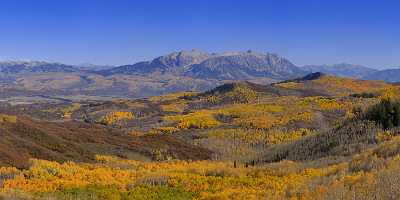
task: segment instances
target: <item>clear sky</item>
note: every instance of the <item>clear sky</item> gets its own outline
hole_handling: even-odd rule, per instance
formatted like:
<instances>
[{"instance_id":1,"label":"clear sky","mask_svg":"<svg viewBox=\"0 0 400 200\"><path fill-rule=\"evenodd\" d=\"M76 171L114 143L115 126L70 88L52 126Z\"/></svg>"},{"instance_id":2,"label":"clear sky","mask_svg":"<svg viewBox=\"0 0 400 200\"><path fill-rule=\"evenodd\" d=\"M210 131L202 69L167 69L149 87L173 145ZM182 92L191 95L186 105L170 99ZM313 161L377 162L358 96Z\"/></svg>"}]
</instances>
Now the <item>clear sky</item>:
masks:
<instances>
[{"instance_id":1,"label":"clear sky","mask_svg":"<svg viewBox=\"0 0 400 200\"><path fill-rule=\"evenodd\" d=\"M276 53L289 59L296 64L329 64L343 62L365 65L376 68L400 66L400 1L391 0L270 0L102 0L0 0L0 59L24 59L57 61L72 64L86 63L105 64L127 64L149 59L173 51L196 48L211 52L256 50L255 51Z\"/></svg>"}]
</instances>

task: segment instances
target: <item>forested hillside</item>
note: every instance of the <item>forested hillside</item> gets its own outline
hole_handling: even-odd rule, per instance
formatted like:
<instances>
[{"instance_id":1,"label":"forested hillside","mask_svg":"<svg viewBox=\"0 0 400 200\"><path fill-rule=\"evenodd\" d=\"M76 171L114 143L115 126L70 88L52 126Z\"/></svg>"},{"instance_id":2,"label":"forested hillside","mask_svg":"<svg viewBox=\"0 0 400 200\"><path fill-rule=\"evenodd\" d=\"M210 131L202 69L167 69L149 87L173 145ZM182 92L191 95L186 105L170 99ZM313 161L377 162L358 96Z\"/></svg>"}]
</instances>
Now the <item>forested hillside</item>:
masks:
<instances>
[{"instance_id":1,"label":"forested hillside","mask_svg":"<svg viewBox=\"0 0 400 200\"><path fill-rule=\"evenodd\" d=\"M107 101L93 100L79 100L61 103L45 104L40 103L11 105L6 103L0 103L0 136L5 139L0 141L0 196L6 199L226 199L400 199L399 187L400 117L400 86L378 81L364 81L338 77L321 73L313 73L304 77L267 85L262 85L244 81L224 84L206 92L183 92L132 100L126 99L116 99Z\"/></svg>"}]
</instances>

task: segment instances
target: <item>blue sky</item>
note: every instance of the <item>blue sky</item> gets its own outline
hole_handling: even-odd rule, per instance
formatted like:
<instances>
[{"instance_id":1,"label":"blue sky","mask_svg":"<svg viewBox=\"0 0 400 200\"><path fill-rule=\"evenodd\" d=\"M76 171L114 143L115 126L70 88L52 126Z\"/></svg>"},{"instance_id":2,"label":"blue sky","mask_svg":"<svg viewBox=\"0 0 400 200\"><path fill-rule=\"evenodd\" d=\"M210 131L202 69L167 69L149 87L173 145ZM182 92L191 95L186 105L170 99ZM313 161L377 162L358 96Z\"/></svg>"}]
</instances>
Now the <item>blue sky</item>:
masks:
<instances>
[{"instance_id":1,"label":"blue sky","mask_svg":"<svg viewBox=\"0 0 400 200\"><path fill-rule=\"evenodd\" d=\"M174 51L196 48L211 52L236 51L245 51L249 49L262 52L272 52L288 58L296 64L329 64L343 62L361 64L376 68L400 66L400 1L390 0L379 1L335 0L241 0L162 0L48 0L0 0L0 59L24 59L57 61L72 64L86 63L105 64L127 64L151 58Z\"/></svg>"}]
</instances>

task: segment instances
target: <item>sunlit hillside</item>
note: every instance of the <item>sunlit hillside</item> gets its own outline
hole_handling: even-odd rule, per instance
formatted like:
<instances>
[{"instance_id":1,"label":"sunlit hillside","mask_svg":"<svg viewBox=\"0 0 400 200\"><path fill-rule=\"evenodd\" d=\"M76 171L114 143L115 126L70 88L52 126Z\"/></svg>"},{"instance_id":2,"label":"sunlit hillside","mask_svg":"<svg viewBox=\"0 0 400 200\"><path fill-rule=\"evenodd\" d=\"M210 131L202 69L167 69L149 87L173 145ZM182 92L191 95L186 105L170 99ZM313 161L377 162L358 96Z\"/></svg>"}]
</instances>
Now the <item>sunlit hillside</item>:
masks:
<instances>
[{"instance_id":1,"label":"sunlit hillside","mask_svg":"<svg viewBox=\"0 0 400 200\"><path fill-rule=\"evenodd\" d=\"M206 92L184 92L133 100L117 99L106 101L84 100L67 103L15 105L1 104L0 109L0 161L0 197L4 199L303 199L398 199L400 183L400 140L399 136L400 116L400 86L377 81L362 81L315 73L302 78L266 85L261 85L249 82L227 83Z\"/></svg>"}]
</instances>

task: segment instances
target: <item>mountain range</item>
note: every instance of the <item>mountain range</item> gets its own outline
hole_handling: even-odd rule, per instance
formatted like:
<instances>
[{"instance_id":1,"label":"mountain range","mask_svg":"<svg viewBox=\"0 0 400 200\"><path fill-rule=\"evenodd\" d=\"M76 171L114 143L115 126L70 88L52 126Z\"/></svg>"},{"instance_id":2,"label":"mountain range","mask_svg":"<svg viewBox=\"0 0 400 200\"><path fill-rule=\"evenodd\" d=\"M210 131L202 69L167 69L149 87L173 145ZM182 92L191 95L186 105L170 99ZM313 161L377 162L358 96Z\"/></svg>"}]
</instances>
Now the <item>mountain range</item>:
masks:
<instances>
[{"instance_id":1,"label":"mountain range","mask_svg":"<svg viewBox=\"0 0 400 200\"><path fill-rule=\"evenodd\" d=\"M363 66L344 63L332 65L315 65L297 66L287 59L271 53L262 53L251 51L241 52L209 53L194 49L195 50L175 52L150 60L129 65L117 66L98 66L87 64L76 66L58 63L39 61L8 61L0 62L0 85L1 97L30 94L31 95L78 95L136 97L141 97L164 94L172 92L192 90L201 91L208 90L218 85L228 82L243 80L261 84L265 84L304 76L309 73L318 72L339 76L361 79L376 79L391 82L400 82L400 76L394 76L400 73L400 69L378 70Z\"/></svg>"},{"instance_id":2,"label":"mountain range","mask_svg":"<svg viewBox=\"0 0 400 200\"><path fill-rule=\"evenodd\" d=\"M190 51L185 51L177 52L156 58L152 61L140 62L132 65L128 65L100 71L102 75L108 76L116 74L130 74L139 75L155 73L172 74L179 76L183 76L202 79L233 80L243 80L261 78L268 78L280 80L290 77L296 77L300 74L304 74L303 70L296 66L288 60L277 55L268 53L264 54L250 51L244 52L234 52L218 54L210 54L197 50Z\"/></svg>"},{"instance_id":3,"label":"mountain range","mask_svg":"<svg viewBox=\"0 0 400 200\"><path fill-rule=\"evenodd\" d=\"M376 73L369 74L363 77L364 79L371 80L383 80L387 82L400 82L400 68L395 68L391 69L387 69L375 72Z\"/></svg>"}]
</instances>

